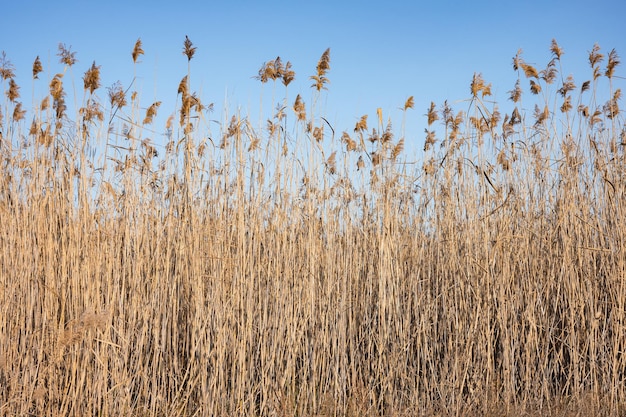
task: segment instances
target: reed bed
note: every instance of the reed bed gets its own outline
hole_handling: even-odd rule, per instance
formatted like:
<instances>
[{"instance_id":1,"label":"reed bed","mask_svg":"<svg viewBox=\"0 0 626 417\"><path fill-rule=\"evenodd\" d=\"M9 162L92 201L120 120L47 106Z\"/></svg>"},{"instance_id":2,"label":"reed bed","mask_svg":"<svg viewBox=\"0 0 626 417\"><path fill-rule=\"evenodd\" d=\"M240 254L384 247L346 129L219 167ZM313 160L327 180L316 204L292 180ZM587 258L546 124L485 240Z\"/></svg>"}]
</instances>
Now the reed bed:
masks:
<instances>
[{"instance_id":1,"label":"reed bed","mask_svg":"<svg viewBox=\"0 0 626 417\"><path fill-rule=\"evenodd\" d=\"M37 57L33 66L33 83L47 92L25 111L12 64L3 53L0 65L2 100L0 128L0 414L54 416L212 416L547 415L624 415L626 411L626 216L625 128L620 103L619 55L594 47L589 54L589 82L563 76L561 47L553 40L549 64L540 70L525 62L520 51L514 58L514 83L503 117L491 98L491 85L474 73L468 99L456 109L446 102L427 108L425 138L405 138L378 109L342 131L320 114L319 98L329 93L330 49L324 52L311 78L312 99L288 96L288 86L297 74L279 58L263 64L257 78L285 96L271 101L266 123L258 127L245 115L223 113L220 126L209 122L211 107L193 90L195 45L187 38L182 47L190 68L180 82L175 110L161 108L161 102L141 103L140 94L117 83L103 91L96 62L77 80L71 75L77 53L59 45L60 73L47 72ZM408 156L403 147L410 141L425 146L419 165ZM415 115L411 96L404 103L403 121ZM131 52L134 64L144 52L140 39Z\"/></svg>"}]
</instances>

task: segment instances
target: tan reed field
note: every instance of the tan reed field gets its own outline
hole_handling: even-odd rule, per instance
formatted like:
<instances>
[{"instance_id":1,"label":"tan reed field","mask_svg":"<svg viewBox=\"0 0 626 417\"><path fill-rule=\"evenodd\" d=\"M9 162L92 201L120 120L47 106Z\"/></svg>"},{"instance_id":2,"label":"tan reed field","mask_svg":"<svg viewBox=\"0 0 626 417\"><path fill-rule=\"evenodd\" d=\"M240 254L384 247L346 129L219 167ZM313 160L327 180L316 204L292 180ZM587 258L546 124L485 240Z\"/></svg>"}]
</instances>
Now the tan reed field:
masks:
<instances>
[{"instance_id":1,"label":"tan reed field","mask_svg":"<svg viewBox=\"0 0 626 417\"><path fill-rule=\"evenodd\" d=\"M374 109L353 127L332 126L319 110L318 99L329 91L331 50L324 51L310 79L313 100L288 96L287 87L296 76L290 63L277 59L262 65L257 78L286 95L263 106L273 110L261 128L242 114L225 114L218 128L207 120L211 109L193 89L195 45L186 38L183 53L190 66L179 85L175 113L156 102L142 103L141 93L118 84L103 90L96 62L80 77L71 74L76 54L61 44L59 68L44 68L38 57L33 66L33 85L46 92L27 109L20 103L26 87L17 85L9 56L0 59L0 310L0 415L75 416L176 416L615 415L626 414L626 189L625 132L617 54L595 47L589 52L589 81L569 78L561 67L562 49L553 40L550 63L537 69L517 54L506 115L490 100L492 86L477 73L471 79L469 99L456 109L446 102L427 108L423 163L408 163L404 145L416 142ZM404 102L404 117L417 117L412 96ZM136 66L144 51L140 40L131 53Z\"/></svg>"}]
</instances>

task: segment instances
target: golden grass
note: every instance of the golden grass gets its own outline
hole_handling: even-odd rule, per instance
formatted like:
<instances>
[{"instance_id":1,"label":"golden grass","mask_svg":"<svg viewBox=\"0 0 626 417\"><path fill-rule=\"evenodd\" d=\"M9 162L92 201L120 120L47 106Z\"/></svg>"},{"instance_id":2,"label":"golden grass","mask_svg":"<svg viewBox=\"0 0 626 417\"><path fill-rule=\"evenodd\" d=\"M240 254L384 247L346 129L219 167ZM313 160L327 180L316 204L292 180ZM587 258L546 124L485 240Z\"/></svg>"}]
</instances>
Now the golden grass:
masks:
<instances>
[{"instance_id":1,"label":"golden grass","mask_svg":"<svg viewBox=\"0 0 626 417\"><path fill-rule=\"evenodd\" d=\"M300 94L290 106L287 95L264 129L254 127L245 115L225 115L220 132L211 132L206 116L209 109L193 91L189 73L180 81L177 115L168 118L164 145L152 139L161 101L141 105L138 95L117 84L108 89L108 100L100 100L100 67L94 63L84 76L84 98L69 117L63 73L45 72L38 57L33 66L34 83L49 78L49 93L24 116L13 66L3 53L0 63L3 95L0 130L0 414L65 416L318 415L623 415L626 411L626 316L625 131L615 70L620 58L612 50L605 69L599 47L590 52L591 79L579 89L573 79L561 76L561 47L552 42L553 59L542 71L525 63L520 51L513 62L519 79L510 93L513 109L502 117L496 105L487 102L492 86L474 74L469 105L457 112L448 104L430 106L422 166L406 163L404 127L397 133L379 110L372 129L366 114L336 142L334 129L316 109L315 100L327 87L331 50L324 51L313 76L314 101L307 106ZM296 74L278 58L262 66L259 81L282 80L286 88ZM59 59L67 67L76 63L75 53L60 44ZM183 52L189 63L197 49L186 37ZM144 52L139 39L131 53L134 64ZM404 116L415 104L412 96L404 102Z\"/></svg>"}]
</instances>

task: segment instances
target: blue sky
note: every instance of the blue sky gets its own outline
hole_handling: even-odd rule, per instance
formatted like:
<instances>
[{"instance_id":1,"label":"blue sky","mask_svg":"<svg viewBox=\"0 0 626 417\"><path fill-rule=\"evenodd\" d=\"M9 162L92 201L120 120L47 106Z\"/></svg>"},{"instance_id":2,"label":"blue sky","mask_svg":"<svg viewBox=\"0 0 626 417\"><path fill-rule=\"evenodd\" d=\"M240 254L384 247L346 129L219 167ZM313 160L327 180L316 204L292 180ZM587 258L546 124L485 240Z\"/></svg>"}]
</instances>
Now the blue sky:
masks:
<instances>
[{"instance_id":1,"label":"blue sky","mask_svg":"<svg viewBox=\"0 0 626 417\"><path fill-rule=\"evenodd\" d=\"M179 80L187 73L187 62L181 51L186 34L198 49L191 63L192 90L199 92L203 101L240 109L244 113L256 114L261 97L269 104L273 89L253 79L262 64L277 57L292 63L297 77L289 88L290 103L300 93L308 102L312 94L310 77L323 50L331 48L330 86L322 101L323 113L339 133L344 130L351 131L361 115L368 114L374 120L377 108L382 108L385 117L392 116L395 129L400 127L401 115L398 109L410 95L415 96L415 109L409 112L406 122L407 150L414 142L419 151L423 146L426 110L432 100L439 106L445 98L454 104L469 97L469 84L475 71L482 73L485 81L491 83L495 101L504 103L516 80L511 63L516 51L522 47L527 62L543 68L550 58L549 46L553 37L565 51L563 62L565 75L572 73L580 83L590 75L586 56L596 42L605 54L614 47L622 57L626 56L626 32L623 21L626 11L626 1L453 1L407 2L329 1L303 2L207 1L201 2L117 1L73 1L57 2L24 0L3 5L0 20L0 47L15 66L24 103L32 96L31 69L35 56L40 56L46 72L41 76L45 81L35 86L35 97L41 98L47 90L47 80L63 69L56 55L60 41L77 53L78 62L72 71L79 92L83 73L94 61L102 67L101 97L106 97L106 88L119 79L125 88L133 80L133 66L130 54L136 40L141 37L144 51L134 87L141 91L145 108L155 100L164 101L161 112L172 112ZM280 86L275 93L277 99L285 95Z\"/></svg>"}]
</instances>

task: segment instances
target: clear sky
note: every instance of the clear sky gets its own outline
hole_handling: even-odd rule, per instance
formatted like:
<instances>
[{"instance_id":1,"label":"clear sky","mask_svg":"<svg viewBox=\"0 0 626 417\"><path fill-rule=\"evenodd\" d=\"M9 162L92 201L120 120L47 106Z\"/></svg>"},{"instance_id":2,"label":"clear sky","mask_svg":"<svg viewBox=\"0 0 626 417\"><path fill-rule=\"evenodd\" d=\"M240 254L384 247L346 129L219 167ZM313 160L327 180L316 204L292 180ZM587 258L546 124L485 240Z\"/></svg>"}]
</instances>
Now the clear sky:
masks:
<instances>
[{"instance_id":1,"label":"clear sky","mask_svg":"<svg viewBox=\"0 0 626 417\"><path fill-rule=\"evenodd\" d=\"M256 114L261 96L269 102L273 90L253 78L263 63L278 57L292 63L297 77L289 88L290 103L299 92L308 101L312 93L310 75L314 74L317 61L326 48L331 48L330 86L323 100L324 114L338 132L351 131L361 115L368 114L374 120L378 106L400 128L401 116L398 109L410 95L415 96L415 109L408 114L406 129L407 150L415 142L419 151L424 143L425 114L431 100L440 105L445 98L454 103L469 97L469 85L474 72L482 73L485 81L491 83L495 101L504 102L516 79L511 63L516 51L522 47L526 61L542 69L551 57L549 48L552 38L556 39L565 52L563 59L564 73L573 73L579 84L590 75L586 55L597 42L605 54L614 48L626 59L626 4L623 0L459 1L306 1L167 1L23 1L6 2L0 9L0 48L14 64L24 102L31 96L31 68L36 55L40 57L44 67L43 81L64 69L56 55L61 41L77 53L78 62L73 70L78 90L84 72L94 61L102 67L102 97L106 97L106 88L119 79L125 88L133 79L132 49L137 38L142 38L145 53L138 68L136 86L146 107L155 99L164 101L161 112L172 112L179 80L187 73L187 61L181 52L186 34L198 49L191 63L191 90L199 92L203 101L240 109L245 113ZM44 81L35 96L45 94L47 85ZM281 85L275 92L278 99L285 95ZM622 76L625 72L621 66L616 73Z\"/></svg>"}]
</instances>

